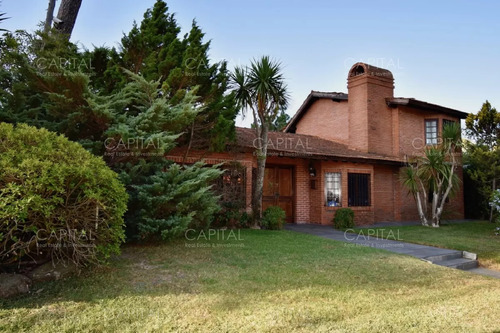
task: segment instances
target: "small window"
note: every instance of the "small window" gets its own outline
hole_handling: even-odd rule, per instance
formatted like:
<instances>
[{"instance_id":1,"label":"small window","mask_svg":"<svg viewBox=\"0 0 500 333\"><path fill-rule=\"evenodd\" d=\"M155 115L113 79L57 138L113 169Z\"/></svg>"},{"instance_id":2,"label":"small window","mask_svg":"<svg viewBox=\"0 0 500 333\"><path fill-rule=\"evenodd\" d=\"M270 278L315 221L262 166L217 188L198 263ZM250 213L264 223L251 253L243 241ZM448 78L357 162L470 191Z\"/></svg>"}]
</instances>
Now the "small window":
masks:
<instances>
[{"instance_id":1,"label":"small window","mask_svg":"<svg viewBox=\"0 0 500 333\"><path fill-rule=\"evenodd\" d=\"M425 120L425 129L426 145L436 145L438 142L438 121L435 119L431 120Z\"/></svg>"},{"instance_id":2,"label":"small window","mask_svg":"<svg viewBox=\"0 0 500 333\"><path fill-rule=\"evenodd\" d=\"M350 173L348 175L348 202L349 206L370 206L370 174Z\"/></svg>"},{"instance_id":3,"label":"small window","mask_svg":"<svg viewBox=\"0 0 500 333\"><path fill-rule=\"evenodd\" d=\"M213 191L220 196L219 202L223 204L231 204L233 207L244 208L246 204L246 170L243 166L235 165L225 165L225 169L221 177L214 181Z\"/></svg>"},{"instance_id":4,"label":"small window","mask_svg":"<svg viewBox=\"0 0 500 333\"><path fill-rule=\"evenodd\" d=\"M455 123L456 122L451 120L445 119L443 119L443 128L444 130L445 126L450 125Z\"/></svg>"},{"instance_id":5,"label":"small window","mask_svg":"<svg viewBox=\"0 0 500 333\"><path fill-rule=\"evenodd\" d=\"M329 207L337 207L341 206L341 173L325 173L325 196L326 200L325 205Z\"/></svg>"}]
</instances>

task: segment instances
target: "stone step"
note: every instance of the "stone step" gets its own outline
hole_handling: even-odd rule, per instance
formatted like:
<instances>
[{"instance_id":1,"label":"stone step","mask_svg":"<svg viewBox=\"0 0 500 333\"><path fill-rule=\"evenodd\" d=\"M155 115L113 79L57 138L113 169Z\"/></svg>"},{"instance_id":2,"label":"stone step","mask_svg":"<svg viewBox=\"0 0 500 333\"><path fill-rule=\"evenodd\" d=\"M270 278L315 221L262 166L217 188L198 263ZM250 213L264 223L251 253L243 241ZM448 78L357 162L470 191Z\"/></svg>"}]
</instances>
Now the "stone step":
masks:
<instances>
[{"instance_id":1,"label":"stone step","mask_svg":"<svg viewBox=\"0 0 500 333\"><path fill-rule=\"evenodd\" d=\"M460 251L455 251L455 252L439 255L430 256L428 257L422 258L423 260L428 262L433 263L440 261L444 261L449 260L462 258L463 256L462 252Z\"/></svg>"},{"instance_id":2,"label":"stone step","mask_svg":"<svg viewBox=\"0 0 500 333\"><path fill-rule=\"evenodd\" d=\"M432 263L434 264L458 269L465 270L476 268L478 267L478 261L464 258L455 258L457 259L452 259L440 261L436 261Z\"/></svg>"}]
</instances>

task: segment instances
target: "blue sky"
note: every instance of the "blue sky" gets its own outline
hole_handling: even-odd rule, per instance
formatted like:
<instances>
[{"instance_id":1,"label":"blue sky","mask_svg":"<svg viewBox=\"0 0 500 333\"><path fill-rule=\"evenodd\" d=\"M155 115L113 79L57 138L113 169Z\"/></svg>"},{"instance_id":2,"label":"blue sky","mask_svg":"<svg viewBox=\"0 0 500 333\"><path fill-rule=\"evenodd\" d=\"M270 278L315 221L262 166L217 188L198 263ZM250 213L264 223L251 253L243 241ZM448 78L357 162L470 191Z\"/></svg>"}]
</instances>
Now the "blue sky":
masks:
<instances>
[{"instance_id":1,"label":"blue sky","mask_svg":"<svg viewBox=\"0 0 500 333\"><path fill-rule=\"evenodd\" d=\"M460 0L444 1L334 1L256 0L252 1L216 0L172 0L167 2L184 32L189 30L192 20L196 19L211 44L211 58L215 61L227 59L231 67L248 64L251 59L263 55L269 55L281 61L291 94L289 114L293 115L311 90L347 92L346 82L348 69L356 62L361 61L391 70L395 78L395 96L415 98L468 112L477 112L486 99L499 109L500 47L500 2ZM129 31L134 20L140 21L145 10L154 4L155 0L83 0L72 40L89 48L93 45L116 46L123 33ZM44 19L48 0L3 0L0 9L12 17L3 24L2 28L34 30L39 22ZM242 122L238 124L248 124L248 119Z\"/></svg>"}]
</instances>

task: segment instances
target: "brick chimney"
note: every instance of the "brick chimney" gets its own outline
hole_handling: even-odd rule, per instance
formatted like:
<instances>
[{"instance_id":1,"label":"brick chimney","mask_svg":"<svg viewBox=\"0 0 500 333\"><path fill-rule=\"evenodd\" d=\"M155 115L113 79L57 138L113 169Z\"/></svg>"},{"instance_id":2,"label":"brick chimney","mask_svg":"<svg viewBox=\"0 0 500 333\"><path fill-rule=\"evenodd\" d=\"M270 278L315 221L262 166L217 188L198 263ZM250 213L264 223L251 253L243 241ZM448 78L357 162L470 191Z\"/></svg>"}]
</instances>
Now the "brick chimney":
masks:
<instances>
[{"instance_id":1,"label":"brick chimney","mask_svg":"<svg viewBox=\"0 0 500 333\"><path fill-rule=\"evenodd\" d=\"M394 79L390 71L363 63L356 63L351 68L348 75L348 99L349 121L349 147L362 151L387 155L393 155L392 111L386 104L385 98L392 98L394 95Z\"/></svg>"}]
</instances>

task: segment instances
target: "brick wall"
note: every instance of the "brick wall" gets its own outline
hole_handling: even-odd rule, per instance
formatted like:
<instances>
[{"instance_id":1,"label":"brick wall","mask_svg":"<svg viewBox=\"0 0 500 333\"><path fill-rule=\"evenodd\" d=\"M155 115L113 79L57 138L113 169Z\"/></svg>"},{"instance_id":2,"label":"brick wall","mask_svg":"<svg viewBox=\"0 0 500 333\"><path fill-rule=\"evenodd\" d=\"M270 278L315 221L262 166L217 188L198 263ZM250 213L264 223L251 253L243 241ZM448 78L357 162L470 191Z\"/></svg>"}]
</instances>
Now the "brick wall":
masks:
<instances>
[{"instance_id":1,"label":"brick wall","mask_svg":"<svg viewBox=\"0 0 500 333\"><path fill-rule=\"evenodd\" d=\"M319 99L313 103L298 123L296 129L296 133L303 134L314 135L325 139L347 144L349 140L349 123L348 102L346 101L339 102L326 99Z\"/></svg>"},{"instance_id":2,"label":"brick wall","mask_svg":"<svg viewBox=\"0 0 500 333\"><path fill-rule=\"evenodd\" d=\"M386 105L385 98L393 97L393 91L394 87L392 78L371 76L367 73L354 77L349 77L348 82L349 108L349 132L350 140L349 145L353 148L363 151L383 154L388 155L393 155L393 122L392 118L393 110Z\"/></svg>"},{"instance_id":3,"label":"brick wall","mask_svg":"<svg viewBox=\"0 0 500 333\"><path fill-rule=\"evenodd\" d=\"M351 208L354 212L356 225L361 225L372 224L374 221L374 170L373 165L368 164L325 161L321 161L321 175L322 179L321 186L321 200L317 201L311 201L311 211L317 210L321 212L321 224L329 225L333 225L333 218L337 209L347 207ZM371 206L367 207L348 207L348 172L356 173L363 173L370 174L371 186ZM342 190L341 207L327 207L324 188L324 174L327 172L340 172L341 174Z\"/></svg>"},{"instance_id":4,"label":"brick wall","mask_svg":"<svg viewBox=\"0 0 500 333\"><path fill-rule=\"evenodd\" d=\"M383 221L395 221L394 210L395 206L394 174L398 174L398 168L396 167L380 165L375 165L374 168L374 190L373 188L374 221L380 222Z\"/></svg>"}]
</instances>

